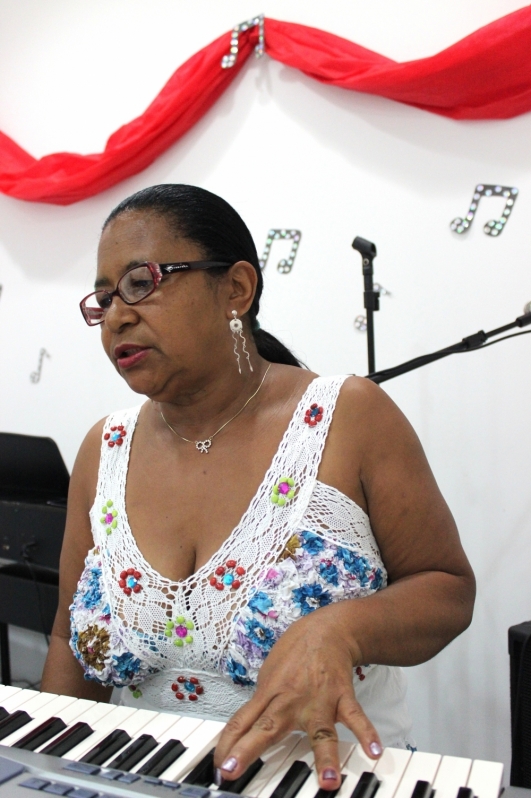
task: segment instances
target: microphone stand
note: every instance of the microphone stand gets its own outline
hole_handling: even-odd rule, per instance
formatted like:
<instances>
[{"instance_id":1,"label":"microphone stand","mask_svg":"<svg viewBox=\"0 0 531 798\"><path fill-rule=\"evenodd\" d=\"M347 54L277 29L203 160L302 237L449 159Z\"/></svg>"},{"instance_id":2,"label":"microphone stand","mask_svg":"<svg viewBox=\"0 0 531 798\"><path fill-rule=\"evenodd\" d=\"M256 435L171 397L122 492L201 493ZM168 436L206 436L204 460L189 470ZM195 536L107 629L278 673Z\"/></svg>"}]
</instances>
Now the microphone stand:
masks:
<instances>
[{"instance_id":1,"label":"microphone stand","mask_svg":"<svg viewBox=\"0 0 531 798\"><path fill-rule=\"evenodd\" d=\"M377 254L377 250L375 244L359 236L353 240L352 247L362 255L362 271L364 279L364 308L366 309L367 329L368 369L371 374L375 372L375 350L374 327L374 312L379 310L379 300L380 292L374 290L373 279L374 272L373 267L373 261Z\"/></svg>"},{"instance_id":2,"label":"microphone stand","mask_svg":"<svg viewBox=\"0 0 531 798\"><path fill-rule=\"evenodd\" d=\"M452 354L475 350L484 348L488 339L502 334L516 327L520 328L531 324L531 311L518 318L513 322L488 332L481 330L476 333L462 339L459 343L413 359L393 367L379 371L371 371L366 377L378 384L423 366ZM505 336L490 343L496 343L509 336Z\"/></svg>"}]
</instances>

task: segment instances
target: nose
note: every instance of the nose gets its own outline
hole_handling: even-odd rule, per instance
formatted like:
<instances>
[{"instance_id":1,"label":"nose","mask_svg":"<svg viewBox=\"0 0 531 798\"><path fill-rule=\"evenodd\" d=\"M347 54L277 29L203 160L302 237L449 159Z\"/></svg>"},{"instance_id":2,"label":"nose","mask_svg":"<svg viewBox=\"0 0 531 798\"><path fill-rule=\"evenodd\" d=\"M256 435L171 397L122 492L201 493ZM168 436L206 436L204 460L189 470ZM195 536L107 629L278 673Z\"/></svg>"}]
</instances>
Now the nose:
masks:
<instances>
[{"instance_id":1,"label":"nose","mask_svg":"<svg viewBox=\"0 0 531 798\"><path fill-rule=\"evenodd\" d=\"M110 306L105 315L104 321L104 325L113 332L120 330L124 325L137 323L139 317L134 305L130 305L124 302L119 295L114 295Z\"/></svg>"}]
</instances>

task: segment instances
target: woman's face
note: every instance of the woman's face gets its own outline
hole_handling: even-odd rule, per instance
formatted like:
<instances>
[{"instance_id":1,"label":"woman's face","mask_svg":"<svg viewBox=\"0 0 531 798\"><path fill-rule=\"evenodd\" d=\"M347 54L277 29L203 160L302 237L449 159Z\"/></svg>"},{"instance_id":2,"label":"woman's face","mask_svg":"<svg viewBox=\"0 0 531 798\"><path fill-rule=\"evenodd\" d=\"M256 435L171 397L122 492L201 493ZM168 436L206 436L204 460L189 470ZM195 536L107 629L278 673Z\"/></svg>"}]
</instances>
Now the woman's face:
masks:
<instances>
[{"instance_id":1,"label":"woman's face","mask_svg":"<svg viewBox=\"0 0 531 798\"><path fill-rule=\"evenodd\" d=\"M164 276L156 291L138 304L128 305L116 295L101 327L103 346L113 365L133 390L158 401L171 401L176 393L201 390L223 360L222 354L231 343L225 305L214 289L203 272L183 272ZM122 275L134 265L147 261L159 263L204 260L204 254L197 245L172 233L164 218L153 213L136 211L122 214L105 227L99 244L97 275L98 287L113 291ZM221 332L226 329L227 343Z\"/></svg>"}]
</instances>

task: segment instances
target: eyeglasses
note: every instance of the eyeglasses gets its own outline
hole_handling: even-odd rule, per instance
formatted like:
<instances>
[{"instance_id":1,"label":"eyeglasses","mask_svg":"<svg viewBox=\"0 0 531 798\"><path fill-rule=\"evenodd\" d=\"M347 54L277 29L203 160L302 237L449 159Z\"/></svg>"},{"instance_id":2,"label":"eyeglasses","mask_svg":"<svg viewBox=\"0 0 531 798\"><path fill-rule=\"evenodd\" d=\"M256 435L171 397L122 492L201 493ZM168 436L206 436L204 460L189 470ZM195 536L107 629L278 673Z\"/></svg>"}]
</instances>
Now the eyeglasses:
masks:
<instances>
[{"instance_id":1,"label":"eyeglasses","mask_svg":"<svg viewBox=\"0 0 531 798\"><path fill-rule=\"evenodd\" d=\"M80 308L86 323L90 326L102 324L115 296L119 296L126 304L131 305L138 303L153 293L159 285L164 275L179 271L200 270L215 268L228 267L233 264L223 262L203 261L158 264L153 262L146 262L132 268L121 277L114 291L98 290L84 297L80 303Z\"/></svg>"}]
</instances>

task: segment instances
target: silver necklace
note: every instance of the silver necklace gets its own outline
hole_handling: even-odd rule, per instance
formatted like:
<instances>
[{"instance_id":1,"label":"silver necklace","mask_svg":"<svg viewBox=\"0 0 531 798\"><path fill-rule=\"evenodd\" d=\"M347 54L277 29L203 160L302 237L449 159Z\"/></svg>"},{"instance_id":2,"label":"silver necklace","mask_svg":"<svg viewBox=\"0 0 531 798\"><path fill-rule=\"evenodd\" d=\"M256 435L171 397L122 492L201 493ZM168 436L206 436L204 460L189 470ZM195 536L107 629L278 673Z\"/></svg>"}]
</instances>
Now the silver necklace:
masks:
<instances>
[{"instance_id":1,"label":"silver necklace","mask_svg":"<svg viewBox=\"0 0 531 798\"><path fill-rule=\"evenodd\" d=\"M207 453L212 445L212 442L215 436L240 415L260 390L270 369L272 364L270 363L267 368L261 381L257 389L247 400L240 410L220 427L216 432L206 439L201 441L200 440L194 441L186 438L178 433L166 419L161 409L159 408L160 415L165 423L173 433L186 442L195 443L196 449L201 453Z\"/></svg>"}]
</instances>

